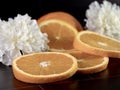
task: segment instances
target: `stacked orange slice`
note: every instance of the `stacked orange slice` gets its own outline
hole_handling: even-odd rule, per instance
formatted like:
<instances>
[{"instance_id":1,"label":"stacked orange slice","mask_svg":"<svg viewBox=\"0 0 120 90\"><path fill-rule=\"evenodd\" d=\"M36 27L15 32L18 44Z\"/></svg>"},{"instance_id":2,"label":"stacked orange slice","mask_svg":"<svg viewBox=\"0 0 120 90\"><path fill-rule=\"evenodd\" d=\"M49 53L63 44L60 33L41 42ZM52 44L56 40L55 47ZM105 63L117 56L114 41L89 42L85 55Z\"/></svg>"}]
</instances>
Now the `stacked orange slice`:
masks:
<instances>
[{"instance_id":1,"label":"stacked orange slice","mask_svg":"<svg viewBox=\"0 0 120 90\"><path fill-rule=\"evenodd\" d=\"M74 49L68 50L63 50L51 49L50 51L54 52L58 52L67 53L73 56L77 59L78 67L78 68L77 72L81 74L91 74L103 71L107 68L109 62L109 58L106 56L107 57L97 56L92 54L88 54L79 50Z\"/></svg>"},{"instance_id":2,"label":"stacked orange slice","mask_svg":"<svg viewBox=\"0 0 120 90\"><path fill-rule=\"evenodd\" d=\"M106 56L111 57L120 58L120 48L119 50L120 46L120 42L119 41L106 36L101 35L91 31L85 30L87 31L83 31L79 33L76 37L74 41L74 48L78 50L80 50L87 53L100 56Z\"/></svg>"},{"instance_id":3,"label":"stacked orange slice","mask_svg":"<svg viewBox=\"0 0 120 90\"><path fill-rule=\"evenodd\" d=\"M74 57L70 55L65 53L51 52L45 52L41 53L33 53L35 54L26 55L19 57L14 60L13 61L12 65L13 71L15 78L21 81L28 83L37 83L41 84L46 83L54 82L66 79L70 77L76 73L78 66L76 58L74 58Z\"/></svg>"}]
</instances>

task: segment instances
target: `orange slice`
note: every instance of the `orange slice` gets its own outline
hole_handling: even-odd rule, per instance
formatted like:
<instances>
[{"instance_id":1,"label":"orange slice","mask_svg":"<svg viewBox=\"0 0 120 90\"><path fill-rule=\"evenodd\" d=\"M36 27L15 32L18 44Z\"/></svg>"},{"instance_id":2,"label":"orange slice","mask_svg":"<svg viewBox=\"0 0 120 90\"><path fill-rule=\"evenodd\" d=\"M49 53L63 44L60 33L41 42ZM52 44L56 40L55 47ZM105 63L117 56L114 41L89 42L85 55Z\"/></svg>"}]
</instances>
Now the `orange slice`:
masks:
<instances>
[{"instance_id":1,"label":"orange slice","mask_svg":"<svg viewBox=\"0 0 120 90\"><path fill-rule=\"evenodd\" d=\"M85 30L87 31L83 31L79 32L75 39L73 44L74 48L90 54L96 55L103 56L113 57L120 58L120 48L119 50L120 46L120 42L116 40L106 36L101 35L91 31Z\"/></svg>"},{"instance_id":2,"label":"orange slice","mask_svg":"<svg viewBox=\"0 0 120 90\"><path fill-rule=\"evenodd\" d=\"M85 53L79 50L73 49L68 50L62 49L61 50L55 49L50 49L50 52L56 52L67 53L75 57L75 58L79 58L84 57L82 58L89 56L90 54Z\"/></svg>"},{"instance_id":3,"label":"orange slice","mask_svg":"<svg viewBox=\"0 0 120 90\"><path fill-rule=\"evenodd\" d=\"M84 57L78 58L77 57L78 61L77 60L78 64L78 72L82 74L88 74L97 73L102 71L106 69L107 69L108 64L109 62L109 58L107 57L103 57L91 55L88 56L83 58Z\"/></svg>"},{"instance_id":4,"label":"orange slice","mask_svg":"<svg viewBox=\"0 0 120 90\"><path fill-rule=\"evenodd\" d=\"M59 11L57 12L52 12L45 15L44 15L38 19L38 24L40 28L43 33L47 33L48 35L48 39L51 41L47 44L51 47L49 48L62 49L71 49L73 48L73 44L72 44L74 39L78 32L79 31L83 30L82 26L81 25L76 18L69 14L70 13L63 12L59 12Z\"/></svg>"},{"instance_id":5,"label":"orange slice","mask_svg":"<svg viewBox=\"0 0 120 90\"><path fill-rule=\"evenodd\" d=\"M74 57L70 55L65 53L51 52L44 52L40 53L35 53L27 55L22 56L17 58L14 60L13 59L12 67L15 78L21 81L28 83L39 83L39 84L54 82L66 79L70 77L76 73L78 66L76 58L74 58Z\"/></svg>"},{"instance_id":6,"label":"orange slice","mask_svg":"<svg viewBox=\"0 0 120 90\"><path fill-rule=\"evenodd\" d=\"M78 65L78 71L77 72L81 74L88 74L97 73L102 71L106 69L108 65L109 61L109 58L107 57L103 57L89 54L82 52L79 50L74 49L70 50L60 50L52 49L49 51L56 52L68 53L74 56L75 57L76 57Z\"/></svg>"}]
</instances>

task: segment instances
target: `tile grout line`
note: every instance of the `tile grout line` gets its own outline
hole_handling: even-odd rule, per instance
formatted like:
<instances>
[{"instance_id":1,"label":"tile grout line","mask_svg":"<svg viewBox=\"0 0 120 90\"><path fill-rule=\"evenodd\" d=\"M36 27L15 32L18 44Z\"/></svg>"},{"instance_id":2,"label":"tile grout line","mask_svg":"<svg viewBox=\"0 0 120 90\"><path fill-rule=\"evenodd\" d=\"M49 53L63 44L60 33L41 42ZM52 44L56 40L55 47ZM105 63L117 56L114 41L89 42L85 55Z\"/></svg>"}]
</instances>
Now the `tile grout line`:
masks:
<instances>
[{"instance_id":1,"label":"tile grout line","mask_svg":"<svg viewBox=\"0 0 120 90\"><path fill-rule=\"evenodd\" d=\"M41 90L44 90L44 88L40 85L38 85Z\"/></svg>"}]
</instances>

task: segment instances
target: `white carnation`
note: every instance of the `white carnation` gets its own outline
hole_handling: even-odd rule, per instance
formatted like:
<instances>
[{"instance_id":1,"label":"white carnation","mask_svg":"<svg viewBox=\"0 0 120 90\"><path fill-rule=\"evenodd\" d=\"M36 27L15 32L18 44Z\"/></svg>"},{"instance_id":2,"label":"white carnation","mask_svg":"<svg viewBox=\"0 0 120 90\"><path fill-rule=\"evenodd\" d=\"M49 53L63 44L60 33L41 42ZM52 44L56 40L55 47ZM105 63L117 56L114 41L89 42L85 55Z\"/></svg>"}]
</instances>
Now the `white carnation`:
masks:
<instances>
[{"instance_id":1,"label":"white carnation","mask_svg":"<svg viewBox=\"0 0 120 90\"><path fill-rule=\"evenodd\" d=\"M114 38L118 40L120 40L120 7L115 4L113 4L107 1L103 1L103 4L100 4L96 1L92 2L89 6L89 8L90 9L86 10L86 15L87 19L85 19L86 23L86 28L90 30L92 30L100 34L108 36Z\"/></svg>"},{"instance_id":2,"label":"white carnation","mask_svg":"<svg viewBox=\"0 0 120 90\"><path fill-rule=\"evenodd\" d=\"M14 19L10 18L9 17L8 21L4 21L0 20L0 62L1 62L6 65L11 65L12 60L17 57L22 55L23 54L27 54L35 52L41 52L45 51L49 49L48 45L48 41L47 34L41 32L36 20L32 19L31 18L31 17L27 15L29 14L22 15L18 14Z\"/></svg>"}]
</instances>

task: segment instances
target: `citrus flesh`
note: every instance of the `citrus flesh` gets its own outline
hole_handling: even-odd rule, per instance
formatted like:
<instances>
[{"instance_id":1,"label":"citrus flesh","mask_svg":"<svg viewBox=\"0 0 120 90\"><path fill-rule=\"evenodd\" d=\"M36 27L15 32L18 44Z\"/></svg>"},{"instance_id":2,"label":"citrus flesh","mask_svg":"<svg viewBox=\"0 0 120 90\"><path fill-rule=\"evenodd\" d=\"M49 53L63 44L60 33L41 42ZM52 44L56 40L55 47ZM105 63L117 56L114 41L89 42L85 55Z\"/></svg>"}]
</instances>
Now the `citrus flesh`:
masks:
<instances>
[{"instance_id":1,"label":"citrus flesh","mask_svg":"<svg viewBox=\"0 0 120 90\"><path fill-rule=\"evenodd\" d=\"M83 32L79 32L79 33L76 37L73 44L74 48L82 51L88 53L101 56L116 57L120 57L120 51L119 46L120 48L120 42L114 39L110 38L106 36L101 35L91 31L81 31Z\"/></svg>"},{"instance_id":2,"label":"citrus flesh","mask_svg":"<svg viewBox=\"0 0 120 90\"><path fill-rule=\"evenodd\" d=\"M77 63L76 59L72 56L68 54L50 52L45 52L41 53L38 53L22 56L12 61L14 62L12 64L14 76L19 80L24 82L33 83L46 83L53 82L66 79L70 77L76 73L77 69Z\"/></svg>"}]
</instances>

